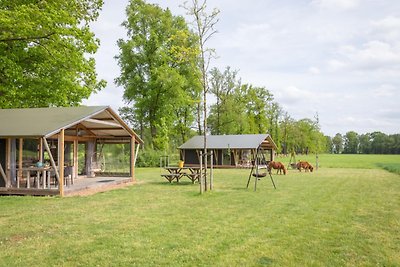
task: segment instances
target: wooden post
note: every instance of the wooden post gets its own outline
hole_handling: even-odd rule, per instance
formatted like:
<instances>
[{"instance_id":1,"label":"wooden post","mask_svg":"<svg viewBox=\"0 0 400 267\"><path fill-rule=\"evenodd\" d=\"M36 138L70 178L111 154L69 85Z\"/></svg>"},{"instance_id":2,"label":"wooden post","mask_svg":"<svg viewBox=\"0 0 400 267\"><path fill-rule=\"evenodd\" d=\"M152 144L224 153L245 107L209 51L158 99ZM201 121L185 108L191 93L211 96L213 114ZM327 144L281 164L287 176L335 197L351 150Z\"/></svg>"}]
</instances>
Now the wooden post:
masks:
<instances>
[{"instance_id":1,"label":"wooden post","mask_svg":"<svg viewBox=\"0 0 400 267\"><path fill-rule=\"evenodd\" d=\"M19 152L18 167L18 171L17 184L17 188L19 188L20 184L20 179L21 181L23 174L22 169L22 165L23 149L23 138L20 138L19 141Z\"/></svg>"},{"instance_id":2,"label":"wooden post","mask_svg":"<svg viewBox=\"0 0 400 267\"><path fill-rule=\"evenodd\" d=\"M54 169L55 173L58 183L60 183L59 173L52 154L47 142L47 141L43 136L43 143L49 155L51 164Z\"/></svg>"},{"instance_id":3,"label":"wooden post","mask_svg":"<svg viewBox=\"0 0 400 267\"><path fill-rule=\"evenodd\" d=\"M255 168L256 172L255 183L254 191L256 191L257 186L257 182L259 175L259 167L258 163L259 159L258 161L259 154L258 156L259 151L258 147L256 151L255 162Z\"/></svg>"},{"instance_id":4,"label":"wooden post","mask_svg":"<svg viewBox=\"0 0 400 267\"><path fill-rule=\"evenodd\" d=\"M131 181L134 182L135 182L135 137L133 136L131 137L130 146L130 169Z\"/></svg>"},{"instance_id":5,"label":"wooden post","mask_svg":"<svg viewBox=\"0 0 400 267\"><path fill-rule=\"evenodd\" d=\"M26 184L26 188L30 188L30 171L27 171L27 175L26 180L27 181Z\"/></svg>"},{"instance_id":6,"label":"wooden post","mask_svg":"<svg viewBox=\"0 0 400 267\"><path fill-rule=\"evenodd\" d=\"M43 140L41 137L39 140L39 162L42 162L43 164Z\"/></svg>"},{"instance_id":7,"label":"wooden post","mask_svg":"<svg viewBox=\"0 0 400 267\"><path fill-rule=\"evenodd\" d=\"M78 148L79 150L78 144L78 140L74 140L73 143L73 168L72 181L77 178L79 170L78 161L79 163L78 156Z\"/></svg>"},{"instance_id":8,"label":"wooden post","mask_svg":"<svg viewBox=\"0 0 400 267\"><path fill-rule=\"evenodd\" d=\"M2 178L4 179L5 185L7 188L7 177L5 173L1 163L0 164L0 173Z\"/></svg>"},{"instance_id":9,"label":"wooden post","mask_svg":"<svg viewBox=\"0 0 400 267\"><path fill-rule=\"evenodd\" d=\"M199 180L200 190L200 194L203 194L204 192L204 186L203 188L204 181L204 177L205 173L203 171L203 163L202 158L203 160L203 155L201 151L200 153L199 161L200 165L200 175Z\"/></svg>"},{"instance_id":10,"label":"wooden post","mask_svg":"<svg viewBox=\"0 0 400 267\"><path fill-rule=\"evenodd\" d=\"M213 153L214 155L213 150L211 150L210 153L211 153L210 158L211 159L210 166L210 190L213 190L213 162L214 158Z\"/></svg>"},{"instance_id":11,"label":"wooden post","mask_svg":"<svg viewBox=\"0 0 400 267\"><path fill-rule=\"evenodd\" d=\"M7 138L6 145L6 159L5 170L7 179L6 182L6 188L11 187L12 184L11 179L11 143L11 139L9 138Z\"/></svg>"},{"instance_id":12,"label":"wooden post","mask_svg":"<svg viewBox=\"0 0 400 267\"><path fill-rule=\"evenodd\" d=\"M59 134L58 139L59 149L58 147L59 153L58 163L59 171L59 192L61 197L65 196L64 195L64 129L62 129Z\"/></svg>"},{"instance_id":13,"label":"wooden post","mask_svg":"<svg viewBox=\"0 0 400 267\"><path fill-rule=\"evenodd\" d=\"M92 161L95 156L96 150L96 141L94 140L88 140L86 143L86 157L85 172L87 177L95 177L95 174L93 170Z\"/></svg>"}]
</instances>

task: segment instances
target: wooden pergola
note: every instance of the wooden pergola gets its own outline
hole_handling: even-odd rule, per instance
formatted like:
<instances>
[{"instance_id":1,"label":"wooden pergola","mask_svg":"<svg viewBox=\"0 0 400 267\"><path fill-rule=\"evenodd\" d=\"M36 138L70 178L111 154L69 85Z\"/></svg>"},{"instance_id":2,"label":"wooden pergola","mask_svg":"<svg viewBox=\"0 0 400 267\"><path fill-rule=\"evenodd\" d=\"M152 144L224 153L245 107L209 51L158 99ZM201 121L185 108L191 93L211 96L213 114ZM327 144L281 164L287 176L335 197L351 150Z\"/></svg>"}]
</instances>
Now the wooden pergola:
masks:
<instances>
[{"instance_id":1,"label":"wooden pergola","mask_svg":"<svg viewBox=\"0 0 400 267\"><path fill-rule=\"evenodd\" d=\"M96 173L90 171L94 164L89 157L94 154L98 143L107 144L130 144L129 180L135 182L135 161L139 145L143 143L137 135L109 106L97 106L91 107L83 106L81 107L41 108L21 109L0 109L0 194L39 195L57 195L64 196L65 188L68 184L65 179L73 180L78 178L78 143L85 143L85 161L86 177L92 176ZM23 161L24 141L28 139L37 141L37 162L29 166ZM70 167L65 165L66 149L73 150L66 154L72 156ZM48 165L44 161L44 154L47 153ZM54 184L49 183L53 177ZM34 177L30 177L33 172Z\"/></svg>"}]
</instances>

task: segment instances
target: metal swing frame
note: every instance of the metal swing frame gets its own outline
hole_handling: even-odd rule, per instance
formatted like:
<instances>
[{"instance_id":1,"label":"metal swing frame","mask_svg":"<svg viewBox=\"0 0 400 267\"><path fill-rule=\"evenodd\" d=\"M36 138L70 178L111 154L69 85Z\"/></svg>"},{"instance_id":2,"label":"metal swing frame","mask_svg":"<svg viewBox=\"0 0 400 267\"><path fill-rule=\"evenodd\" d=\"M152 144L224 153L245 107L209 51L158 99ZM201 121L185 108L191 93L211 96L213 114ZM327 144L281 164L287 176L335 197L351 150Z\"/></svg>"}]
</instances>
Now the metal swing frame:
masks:
<instances>
[{"instance_id":1,"label":"metal swing frame","mask_svg":"<svg viewBox=\"0 0 400 267\"><path fill-rule=\"evenodd\" d=\"M263 152L264 150L260 147L258 147L255 154L253 153L252 167L249 176L246 189L247 187L248 189L250 182L251 178L253 175L255 180L254 187L254 191L256 191L257 187L257 180L268 175L266 174L268 173L269 176L273 186L275 190L276 188L275 183L272 176L271 171L265 164L267 163L265 156ZM266 172L262 173L259 172L260 169L267 169L267 173ZM264 165L260 165L260 163L265 163Z\"/></svg>"}]
</instances>

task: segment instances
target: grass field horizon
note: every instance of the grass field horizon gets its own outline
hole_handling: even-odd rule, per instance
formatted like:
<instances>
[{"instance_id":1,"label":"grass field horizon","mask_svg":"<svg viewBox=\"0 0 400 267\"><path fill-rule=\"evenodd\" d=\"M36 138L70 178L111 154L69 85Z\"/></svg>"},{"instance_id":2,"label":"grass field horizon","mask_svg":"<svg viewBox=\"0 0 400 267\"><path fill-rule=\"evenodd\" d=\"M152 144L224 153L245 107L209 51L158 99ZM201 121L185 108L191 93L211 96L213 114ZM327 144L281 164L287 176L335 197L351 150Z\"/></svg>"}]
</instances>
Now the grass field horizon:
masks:
<instances>
[{"instance_id":1,"label":"grass field horizon","mask_svg":"<svg viewBox=\"0 0 400 267\"><path fill-rule=\"evenodd\" d=\"M382 169L382 165L399 167L400 155L361 155L319 155L320 169L310 174L289 169L288 175L273 175L277 185L276 191L268 179L258 180L257 191L254 193L254 180L246 187L249 170L243 169L215 170L215 190L199 196L199 186L183 179L180 184L170 184L159 175L164 171L158 168L139 168L136 172L138 181L136 185L90 196L62 198L54 197L0 197L0 266L211 266L400 266L400 176ZM315 164L315 154L308 158L297 155L296 160L307 160ZM290 158L283 158L281 162L287 164Z\"/></svg>"}]
</instances>

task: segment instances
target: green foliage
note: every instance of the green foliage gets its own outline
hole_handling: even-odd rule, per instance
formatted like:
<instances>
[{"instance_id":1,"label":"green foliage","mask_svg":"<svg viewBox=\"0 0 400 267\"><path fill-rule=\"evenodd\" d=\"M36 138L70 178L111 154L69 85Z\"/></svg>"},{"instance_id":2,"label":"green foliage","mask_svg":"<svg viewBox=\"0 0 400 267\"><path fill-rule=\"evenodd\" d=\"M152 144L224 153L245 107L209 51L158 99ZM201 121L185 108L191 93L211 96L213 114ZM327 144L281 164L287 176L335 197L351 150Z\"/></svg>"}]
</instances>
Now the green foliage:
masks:
<instances>
[{"instance_id":1,"label":"green foliage","mask_svg":"<svg viewBox=\"0 0 400 267\"><path fill-rule=\"evenodd\" d=\"M99 11L103 4L103 0L80 0L62 1L0 1L0 95L2 100L0 104L0 108L60 106L78 105L84 98L88 98L91 94L105 86L105 81L97 81L94 58L89 57L95 53L99 45L99 41L90 30L89 23L97 19Z\"/></svg>"},{"instance_id":2,"label":"green foliage","mask_svg":"<svg viewBox=\"0 0 400 267\"><path fill-rule=\"evenodd\" d=\"M297 121L293 119L286 113L280 125L280 130L282 134L282 151L285 155L293 151L297 153L322 153L331 152L331 139L323 135L319 128L318 124L310 119L302 119Z\"/></svg>"},{"instance_id":3,"label":"green foliage","mask_svg":"<svg viewBox=\"0 0 400 267\"><path fill-rule=\"evenodd\" d=\"M278 103L274 101L273 95L265 87L256 87L249 84L242 84L237 71L232 71L229 66L222 72L215 68L210 71L210 88L211 93L216 99L216 103L211 106L210 114L208 119L209 123L209 129L212 134L241 134L270 133L278 147L278 151L287 154L293 150L306 153L313 152L330 152L332 147L330 138L323 135L320 130L318 123L308 119L304 119L297 121L293 119L286 113L282 109Z\"/></svg>"},{"instance_id":4,"label":"green foliage","mask_svg":"<svg viewBox=\"0 0 400 267\"><path fill-rule=\"evenodd\" d=\"M353 131L348 131L344 137L344 148L343 153L348 154L354 154L358 152L358 135L357 133Z\"/></svg>"},{"instance_id":5,"label":"green foliage","mask_svg":"<svg viewBox=\"0 0 400 267\"><path fill-rule=\"evenodd\" d=\"M240 121L240 117L244 112L244 107L243 110L234 110L237 109L241 109L241 103L235 99L235 91L237 91L240 86L240 81L236 78L238 71L231 71L230 67L227 67L222 74L217 68L213 68L210 72L209 84L211 93L216 99L216 103L211 106L208 121L208 126L210 129L212 134L217 134L215 135L234 133L238 131L233 127L237 126L237 122Z\"/></svg>"},{"instance_id":6,"label":"green foliage","mask_svg":"<svg viewBox=\"0 0 400 267\"><path fill-rule=\"evenodd\" d=\"M139 152L139 153L136 164L137 167L154 167L159 165L161 153L158 151L156 151L151 149L147 149Z\"/></svg>"},{"instance_id":7,"label":"green foliage","mask_svg":"<svg viewBox=\"0 0 400 267\"><path fill-rule=\"evenodd\" d=\"M182 179L179 185L175 183L171 184L161 177L159 168L138 168L136 173L139 183L126 188L85 197L52 198L42 197L0 197L0 223L3 227L0 237L0 266L237 266L363 266L400 266L398 234L400 213L398 202L400 195L400 176L378 169L321 168L318 172L307 173L290 170L287 176L274 175L278 187L274 190L269 180L258 180L257 192L253 191L253 180L249 189L245 189L249 170L243 169L227 170L215 170L214 190L199 197L198 185ZM344 162L355 155L331 155L337 160ZM385 162L384 157L378 159Z\"/></svg>"},{"instance_id":8,"label":"green foliage","mask_svg":"<svg viewBox=\"0 0 400 267\"><path fill-rule=\"evenodd\" d=\"M353 131L350 131L346 133L344 140L344 148L343 153L347 153L376 154L400 154L400 134L396 134L388 135L381 132L377 132L362 134L360 135Z\"/></svg>"},{"instance_id":9,"label":"green foliage","mask_svg":"<svg viewBox=\"0 0 400 267\"><path fill-rule=\"evenodd\" d=\"M233 71L228 67L222 72L215 68L210 71L210 90L212 94L216 99L216 103L211 106L210 114L208 119L209 123L209 128L212 134L235 134L258 133L275 132L277 126L280 109L278 104L274 102L272 94L265 87L257 87L247 84L242 85L240 79L237 77L238 71Z\"/></svg>"},{"instance_id":10,"label":"green foliage","mask_svg":"<svg viewBox=\"0 0 400 267\"><path fill-rule=\"evenodd\" d=\"M343 142L344 144L343 136L339 133L338 132L332 140L333 144L333 149L334 153L338 154L342 152L343 150Z\"/></svg>"},{"instance_id":11,"label":"green foliage","mask_svg":"<svg viewBox=\"0 0 400 267\"><path fill-rule=\"evenodd\" d=\"M181 16L173 16L169 10L164 10L155 4L148 4L141 0L131 0L127 8L127 19L123 24L127 30L128 39L117 41L121 52L117 57L122 73L115 81L124 87L124 98L127 103L131 103L132 107L123 109L125 116L137 121L137 130L147 143L151 144L155 149L165 149L168 145L168 140L164 138L171 132L179 132L183 139L187 139L190 127L194 119L193 114L194 109L193 100L199 99L200 88L199 79L199 72L197 68L198 50L196 37L189 31L186 23Z\"/></svg>"}]
</instances>

